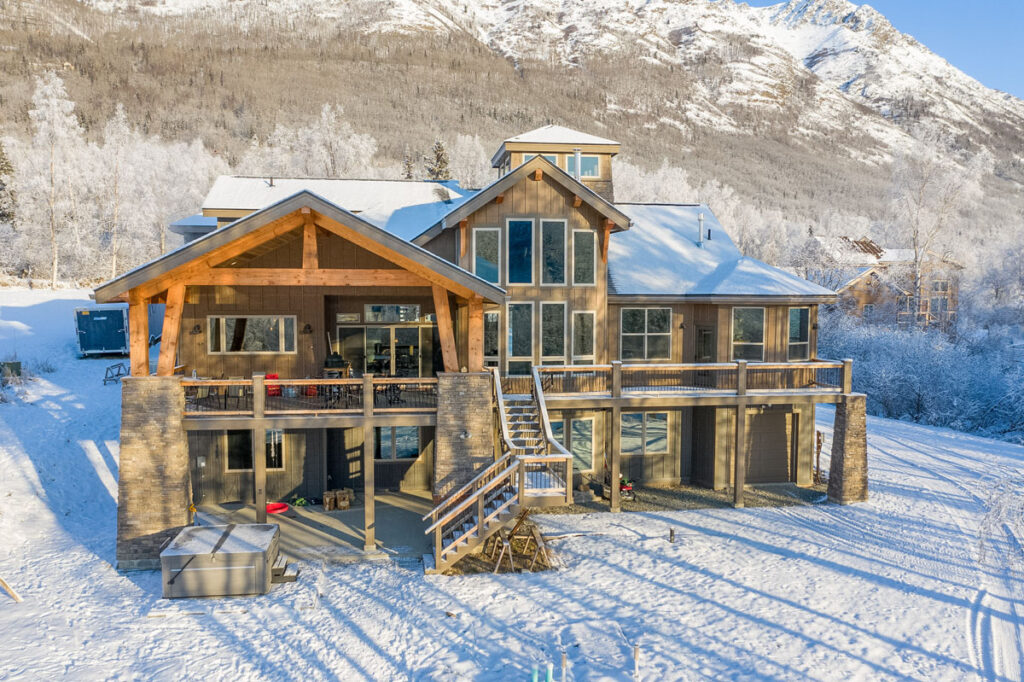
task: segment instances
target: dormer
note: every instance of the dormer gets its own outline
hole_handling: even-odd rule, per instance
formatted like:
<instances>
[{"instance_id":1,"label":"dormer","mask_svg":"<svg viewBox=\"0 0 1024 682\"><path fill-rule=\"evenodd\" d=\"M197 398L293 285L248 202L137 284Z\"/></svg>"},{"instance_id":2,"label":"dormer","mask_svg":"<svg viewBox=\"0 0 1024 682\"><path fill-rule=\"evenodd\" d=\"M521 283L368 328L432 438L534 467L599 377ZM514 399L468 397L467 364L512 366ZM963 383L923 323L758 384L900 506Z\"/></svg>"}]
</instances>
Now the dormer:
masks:
<instances>
[{"instance_id":1,"label":"dormer","mask_svg":"<svg viewBox=\"0 0 1024 682\"><path fill-rule=\"evenodd\" d=\"M499 175L503 176L534 156L541 155L609 201L614 201L611 160L618 152L620 146L618 142L555 125L548 125L504 140L492 159L492 167L499 169Z\"/></svg>"}]
</instances>

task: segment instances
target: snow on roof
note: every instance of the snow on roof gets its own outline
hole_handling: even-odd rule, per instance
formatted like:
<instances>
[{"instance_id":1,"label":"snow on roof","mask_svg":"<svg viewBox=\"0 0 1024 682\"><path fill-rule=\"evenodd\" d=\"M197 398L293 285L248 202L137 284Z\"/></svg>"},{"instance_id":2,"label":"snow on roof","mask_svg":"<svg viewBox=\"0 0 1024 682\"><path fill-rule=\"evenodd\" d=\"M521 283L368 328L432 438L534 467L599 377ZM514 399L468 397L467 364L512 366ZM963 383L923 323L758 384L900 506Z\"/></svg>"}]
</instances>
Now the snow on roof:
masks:
<instances>
[{"instance_id":1,"label":"snow on roof","mask_svg":"<svg viewBox=\"0 0 1024 682\"><path fill-rule=\"evenodd\" d=\"M503 142L522 143L563 144L598 145L618 145L618 142L585 133L557 125L547 125L507 139Z\"/></svg>"},{"instance_id":2,"label":"snow on roof","mask_svg":"<svg viewBox=\"0 0 1024 682\"><path fill-rule=\"evenodd\" d=\"M632 219L633 225L630 230L616 234L610 241L608 258L610 294L625 295L795 297L833 297L834 292L782 270L742 255L707 206L700 204L636 204L624 203L615 205ZM704 230L711 230L711 239L705 239L702 247L697 245L699 214L704 215Z\"/></svg>"},{"instance_id":3,"label":"snow on roof","mask_svg":"<svg viewBox=\"0 0 1024 682\"><path fill-rule=\"evenodd\" d=\"M310 178L275 178L235 176L219 176L203 202L203 209L240 210L255 211L274 204L303 190L307 190L352 213L372 224L408 241L474 195L474 191L462 189L456 181L425 181Z\"/></svg>"},{"instance_id":4,"label":"snow on roof","mask_svg":"<svg viewBox=\"0 0 1024 682\"><path fill-rule=\"evenodd\" d=\"M217 228L217 218L212 216L208 217L201 214L195 214L170 223L169 227L171 232L184 235L197 235L207 233Z\"/></svg>"}]
</instances>

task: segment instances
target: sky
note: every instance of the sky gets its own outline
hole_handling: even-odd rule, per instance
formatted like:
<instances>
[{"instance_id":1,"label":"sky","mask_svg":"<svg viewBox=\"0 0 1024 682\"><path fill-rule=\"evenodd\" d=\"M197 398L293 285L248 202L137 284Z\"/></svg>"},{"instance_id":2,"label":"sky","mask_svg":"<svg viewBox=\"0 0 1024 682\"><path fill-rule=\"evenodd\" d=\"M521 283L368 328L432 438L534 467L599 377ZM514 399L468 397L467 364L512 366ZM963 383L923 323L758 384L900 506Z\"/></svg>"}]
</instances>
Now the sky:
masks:
<instances>
[{"instance_id":1,"label":"sky","mask_svg":"<svg viewBox=\"0 0 1024 682\"><path fill-rule=\"evenodd\" d=\"M870 0L866 3L852 0L856 4L869 4L888 18L897 29L912 36L959 69L987 86L1024 98L1024 0ZM745 0L749 5L760 6L777 4L782 0Z\"/></svg>"}]
</instances>

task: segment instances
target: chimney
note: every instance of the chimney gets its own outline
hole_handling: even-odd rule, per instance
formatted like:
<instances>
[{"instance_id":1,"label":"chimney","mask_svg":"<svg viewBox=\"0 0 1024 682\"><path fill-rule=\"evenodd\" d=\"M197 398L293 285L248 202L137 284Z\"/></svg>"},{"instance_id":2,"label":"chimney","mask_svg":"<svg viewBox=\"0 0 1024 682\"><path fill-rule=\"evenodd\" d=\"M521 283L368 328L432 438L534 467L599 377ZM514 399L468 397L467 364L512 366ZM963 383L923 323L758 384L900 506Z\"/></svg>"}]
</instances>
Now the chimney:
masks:
<instances>
[{"instance_id":1,"label":"chimney","mask_svg":"<svg viewBox=\"0 0 1024 682\"><path fill-rule=\"evenodd\" d=\"M697 246L703 249L704 243L704 215L701 211L698 215L698 239Z\"/></svg>"},{"instance_id":2,"label":"chimney","mask_svg":"<svg viewBox=\"0 0 1024 682\"><path fill-rule=\"evenodd\" d=\"M574 170L574 177L578 182L581 178L581 152L580 148L574 148L573 152L574 154L575 165Z\"/></svg>"}]
</instances>

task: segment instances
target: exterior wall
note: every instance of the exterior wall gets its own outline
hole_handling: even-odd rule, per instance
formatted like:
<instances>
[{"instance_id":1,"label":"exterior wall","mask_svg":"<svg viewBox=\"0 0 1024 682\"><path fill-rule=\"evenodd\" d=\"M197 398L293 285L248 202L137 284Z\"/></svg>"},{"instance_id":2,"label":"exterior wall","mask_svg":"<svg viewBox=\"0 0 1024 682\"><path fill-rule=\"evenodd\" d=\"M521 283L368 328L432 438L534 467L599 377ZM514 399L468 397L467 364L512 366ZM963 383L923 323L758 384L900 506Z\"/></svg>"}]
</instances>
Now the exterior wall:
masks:
<instances>
[{"instance_id":1,"label":"exterior wall","mask_svg":"<svg viewBox=\"0 0 1024 682\"><path fill-rule=\"evenodd\" d=\"M148 569L159 567L159 553L164 544L193 520L188 509L191 496L187 449L181 421L181 408L184 396L180 380L174 377L125 377L122 381L122 407L118 489L117 538L116 556L118 568L124 570Z\"/></svg>"},{"instance_id":2,"label":"exterior wall","mask_svg":"<svg viewBox=\"0 0 1024 682\"><path fill-rule=\"evenodd\" d=\"M581 154L588 156L597 156L599 161L599 177L580 179L583 184L609 201L614 201L613 177L612 172L612 154L605 152L588 151L585 147L581 147ZM574 152L552 151L544 149L544 145L538 145L537 151L524 152L520 151L510 151L511 168L517 167L534 154L554 155L557 160L556 164L560 169L568 171L568 158L574 156Z\"/></svg>"},{"instance_id":3,"label":"exterior wall","mask_svg":"<svg viewBox=\"0 0 1024 682\"><path fill-rule=\"evenodd\" d=\"M440 500L472 479L476 472L492 463L495 459L492 379L489 373L440 373L438 377L438 406L435 456L434 461L433 493L436 500Z\"/></svg>"},{"instance_id":4,"label":"exterior wall","mask_svg":"<svg viewBox=\"0 0 1024 682\"><path fill-rule=\"evenodd\" d=\"M847 395L845 401L836 406L828 489L828 497L831 502L842 504L865 502L868 498L866 424L866 396L862 394Z\"/></svg>"}]
</instances>

